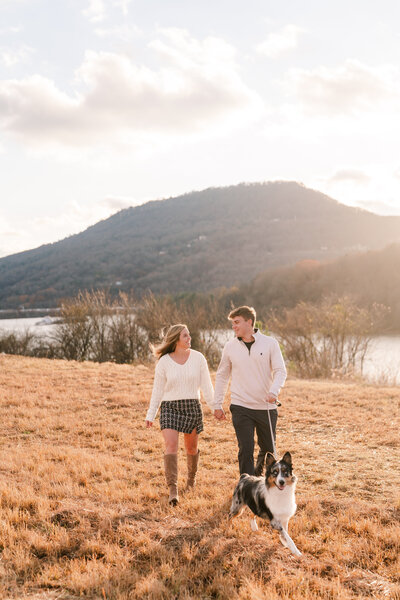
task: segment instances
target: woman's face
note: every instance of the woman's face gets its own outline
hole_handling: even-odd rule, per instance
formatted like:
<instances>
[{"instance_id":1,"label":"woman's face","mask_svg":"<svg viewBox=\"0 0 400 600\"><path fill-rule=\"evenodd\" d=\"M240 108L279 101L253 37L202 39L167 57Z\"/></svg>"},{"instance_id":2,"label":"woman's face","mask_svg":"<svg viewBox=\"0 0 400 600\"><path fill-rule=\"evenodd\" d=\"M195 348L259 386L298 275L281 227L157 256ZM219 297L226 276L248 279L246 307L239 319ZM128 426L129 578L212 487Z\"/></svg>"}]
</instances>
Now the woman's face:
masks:
<instances>
[{"instance_id":1,"label":"woman's face","mask_svg":"<svg viewBox=\"0 0 400 600\"><path fill-rule=\"evenodd\" d=\"M185 328L181 331L180 336L176 347L182 349L189 349L191 345L191 337L189 332L187 328Z\"/></svg>"}]
</instances>

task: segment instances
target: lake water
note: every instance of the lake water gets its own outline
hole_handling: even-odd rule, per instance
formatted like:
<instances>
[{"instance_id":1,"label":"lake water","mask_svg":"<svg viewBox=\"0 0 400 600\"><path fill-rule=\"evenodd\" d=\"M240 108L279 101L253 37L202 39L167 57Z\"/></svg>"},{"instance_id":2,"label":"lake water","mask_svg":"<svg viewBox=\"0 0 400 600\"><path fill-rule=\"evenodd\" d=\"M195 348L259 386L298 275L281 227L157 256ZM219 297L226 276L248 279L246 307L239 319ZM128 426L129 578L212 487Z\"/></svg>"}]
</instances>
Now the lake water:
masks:
<instances>
[{"instance_id":1,"label":"lake water","mask_svg":"<svg viewBox=\"0 0 400 600\"><path fill-rule=\"evenodd\" d=\"M384 383L385 381L389 384L400 384L400 335L394 335L392 336L377 336L372 339L369 346L364 366L364 374L369 380Z\"/></svg>"},{"instance_id":2,"label":"lake water","mask_svg":"<svg viewBox=\"0 0 400 600\"><path fill-rule=\"evenodd\" d=\"M44 338L50 336L54 332L55 326L53 323L48 325L42 324L47 317L34 317L32 318L8 319L0 319L0 331L23 333L28 330L36 335Z\"/></svg>"},{"instance_id":3,"label":"lake water","mask_svg":"<svg viewBox=\"0 0 400 600\"><path fill-rule=\"evenodd\" d=\"M392 336L376 336L371 341L365 361L364 365L363 374L369 381L400 385L400 335L394 335ZM46 337L51 336L56 326L55 324L43 324L45 317L34 317L32 318L10 319L0 319L0 330L9 332L14 331L21 333L28 330L41 337ZM227 332L226 338L223 341L233 334Z\"/></svg>"}]
</instances>

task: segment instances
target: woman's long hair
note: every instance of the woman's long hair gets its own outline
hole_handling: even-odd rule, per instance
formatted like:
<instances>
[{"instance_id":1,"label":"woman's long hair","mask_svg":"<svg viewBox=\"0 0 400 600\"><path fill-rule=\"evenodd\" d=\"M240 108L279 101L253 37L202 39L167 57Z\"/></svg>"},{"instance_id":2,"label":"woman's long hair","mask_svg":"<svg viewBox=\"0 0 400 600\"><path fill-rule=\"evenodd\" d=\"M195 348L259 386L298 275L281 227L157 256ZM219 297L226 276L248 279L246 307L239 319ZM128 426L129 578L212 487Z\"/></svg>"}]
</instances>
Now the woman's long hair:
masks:
<instances>
[{"instance_id":1,"label":"woman's long hair","mask_svg":"<svg viewBox=\"0 0 400 600\"><path fill-rule=\"evenodd\" d=\"M157 346L150 345L153 355L158 359L159 359L166 354L174 352L181 333L183 329L188 327L184 324L176 324L169 327L166 331L163 336L163 340L161 344Z\"/></svg>"}]
</instances>

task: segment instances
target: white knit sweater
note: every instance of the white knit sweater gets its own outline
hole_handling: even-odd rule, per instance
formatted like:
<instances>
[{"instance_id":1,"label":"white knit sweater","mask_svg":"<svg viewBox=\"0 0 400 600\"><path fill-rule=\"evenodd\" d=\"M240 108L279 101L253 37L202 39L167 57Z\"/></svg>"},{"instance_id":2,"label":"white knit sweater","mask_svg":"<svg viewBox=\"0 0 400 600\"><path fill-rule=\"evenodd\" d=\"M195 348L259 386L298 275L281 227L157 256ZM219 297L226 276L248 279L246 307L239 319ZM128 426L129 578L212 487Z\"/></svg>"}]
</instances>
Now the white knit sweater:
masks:
<instances>
[{"instance_id":1,"label":"white knit sweater","mask_svg":"<svg viewBox=\"0 0 400 600\"><path fill-rule=\"evenodd\" d=\"M212 410L221 408L221 404L215 404L213 389L207 363L205 357L199 352L191 349L189 357L185 363L181 365L174 361L169 354L162 356L157 363L155 370L155 374L152 394L148 411L146 416L146 420L153 422L157 414L160 405L162 401L173 401L183 399L200 399L200 388L205 400Z\"/></svg>"}]
</instances>

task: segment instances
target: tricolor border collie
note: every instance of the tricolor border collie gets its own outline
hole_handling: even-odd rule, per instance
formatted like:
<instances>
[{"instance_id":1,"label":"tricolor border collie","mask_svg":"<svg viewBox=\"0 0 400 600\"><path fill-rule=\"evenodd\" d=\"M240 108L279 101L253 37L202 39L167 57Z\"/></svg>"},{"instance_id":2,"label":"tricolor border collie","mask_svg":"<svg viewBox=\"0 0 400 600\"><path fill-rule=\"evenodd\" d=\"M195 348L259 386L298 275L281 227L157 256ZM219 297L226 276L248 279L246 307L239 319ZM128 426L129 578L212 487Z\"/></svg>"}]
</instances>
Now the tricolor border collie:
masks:
<instances>
[{"instance_id":1,"label":"tricolor border collie","mask_svg":"<svg viewBox=\"0 0 400 600\"><path fill-rule=\"evenodd\" d=\"M251 521L251 527L253 531L257 531L256 516L265 519L269 519L272 527L280 533L280 541L296 556L302 556L288 533L288 521L295 513L297 507L295 501L296 476L292 474L292 460L290 452L286 452L280 461L276 461L272 454L268 453L266 459L266 471L265 478L242 474L234 491L229 515L230 519L241 513L247 505L255 516Z\"/></svg>"}]
</instances>

